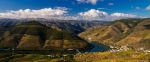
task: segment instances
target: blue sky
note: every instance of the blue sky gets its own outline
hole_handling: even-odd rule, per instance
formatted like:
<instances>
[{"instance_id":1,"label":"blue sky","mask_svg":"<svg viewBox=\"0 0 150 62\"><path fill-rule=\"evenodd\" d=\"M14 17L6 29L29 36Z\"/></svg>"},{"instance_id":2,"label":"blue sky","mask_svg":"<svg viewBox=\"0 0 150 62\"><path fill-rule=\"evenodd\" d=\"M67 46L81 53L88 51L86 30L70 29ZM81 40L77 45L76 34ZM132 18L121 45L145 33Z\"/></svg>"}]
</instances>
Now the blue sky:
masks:
<instances>
[{"instance_id":1,"label":"blue sky","mask_svg":"<svg viewBox=\"0 0 150 62\"><path fill-rule=\"evenodd\" d=\"M93 9L106 12L109 14L116 13L116 12L121 13L133 14L138 16L149 17L150 17L150 10L146 9L150 4L150 0L92 0L94 1L86 0L0 0L0 12L3 13L1 12L6 12L12 10L16 11L21 9L25 10L23 9L28 9L37 10L45 8L49 8L64 7L68 9L67 11L69 15L76 15L81 12L85 12L91 10L89 9Z\"/></svg>"}]
</instances>

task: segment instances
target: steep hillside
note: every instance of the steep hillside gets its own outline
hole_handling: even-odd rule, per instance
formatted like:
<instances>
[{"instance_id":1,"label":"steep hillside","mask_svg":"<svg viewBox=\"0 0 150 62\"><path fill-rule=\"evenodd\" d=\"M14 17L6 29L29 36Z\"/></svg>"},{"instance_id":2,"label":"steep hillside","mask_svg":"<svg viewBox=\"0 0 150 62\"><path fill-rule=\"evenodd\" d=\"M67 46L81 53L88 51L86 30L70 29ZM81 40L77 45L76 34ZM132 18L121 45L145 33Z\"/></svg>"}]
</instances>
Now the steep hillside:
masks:
<instances>
[{"instance_id":1,"label":"steep hillside","mask_svg":"<svg viewBox=\"0 0 150 62\"><path fill-rule=\"evenodd\" d=\"M150 39L150 28L149 30L150 24L150 19L145 19L147 20L144 20L140 23L134 28L132 33L129 34L131 35L129 35L123 39L118 42L117 44L120 45L125 45L132 46L134 48L140 48L149 49L150 48L149 44L150 46L150 41L149 43Z\"/></svg>"},{"instance_id":2,"label":"steep hillside","mask_svg":"<svg viewBox=\"0 0 150 62\"><path fill-rule=\"evenodd\" d=\"M150 40L150 19L122 19L124 20L120 20L112 22L112 24L104 26L98 26L88 29L84 32L78 35L81 37L85 39L90 41L94 41L99 43L103 43L108 45L119 46L126 46L136 49L141 49L139 48L146 49L150 49L149 46L150 48L149 44L150 46L149 38Z\"/></svg>"},{"instance_id":3,"label":"steep hillside","mask_svg":"<svg viewBox=\"0 0 150 62\"><path fill-rule=\"evenodd\" d=\"M103 43L110 44L114 44L114 42L118 42L119 40L123 38L131 32L134 25L131 21L130 23L132 24L128 24L123 21L115 21L114 23L113 21L111 25L100 26L96 26L92 28L88 29L84 32L78 35L81 36L83 38L87 39L91 41L99 41ZM137 22L136 20L135 22Z\"/></svg>"},{"instance_id":4,"label":"steep hillside","mask_svg":"<svg viewBox=\"0 0 150 62\"><path fill-rule=\"evenodd\" d=\"M77 36L67 31L63 30L58 30L54 28L48 27L47 26L35 21L29 21L31 22L27 22L19 24L14 27L9 31L6 31L2 37L1 36L0 43L0 48L13 48L26 50L41 49L85 49L89 47L89 43L84 40L83 40Z\"/></svg>"}]
</instances>

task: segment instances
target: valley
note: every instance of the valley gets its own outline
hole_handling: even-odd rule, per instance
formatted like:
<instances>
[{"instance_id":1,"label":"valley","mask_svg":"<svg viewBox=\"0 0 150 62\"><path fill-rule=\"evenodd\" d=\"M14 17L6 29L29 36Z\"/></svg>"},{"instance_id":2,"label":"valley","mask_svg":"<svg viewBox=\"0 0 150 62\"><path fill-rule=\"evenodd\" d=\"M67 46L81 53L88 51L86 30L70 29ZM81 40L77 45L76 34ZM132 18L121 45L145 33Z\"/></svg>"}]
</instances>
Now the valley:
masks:
<instances>
[{"instance_id":1,"label":"valley","mask_svg":"<svg viewBox=\"0 0 150 62\"><path fill-rule=\"evenodd\" d=\"M139 62L143 61L145 62L149 62L150 58L149 43L149 29L150 19L120 19L122 20L118 20L110 22L94 22L96 23L84 22L73 21L68 22L52 21L48 23L48 21L38 21L34 20L17 23L13 22L13 21L9 22L10 24L12 25L7 25L8 22L5 23L3 21L1 24L6 26L1 26L0 49L0 61L4 61L8 62L12 61L13 62L19 61L20 62L28 61L35 62L39 62L41 61L46 62L50 61L51 62L107 62L109 61L114 62L126 61L126 60L130 62ZM10 23L15 23L16 24L13 24Z\"/></svg>"},{"instance_id":2,"label":"valley","mask_svg":"<svg viewBox=\"0 0 150 62\"><path fill-rule=\"evenodd\" d=\"M150 62L150 0L0 0L0 62Z\"/></svg>"}]
</instances>

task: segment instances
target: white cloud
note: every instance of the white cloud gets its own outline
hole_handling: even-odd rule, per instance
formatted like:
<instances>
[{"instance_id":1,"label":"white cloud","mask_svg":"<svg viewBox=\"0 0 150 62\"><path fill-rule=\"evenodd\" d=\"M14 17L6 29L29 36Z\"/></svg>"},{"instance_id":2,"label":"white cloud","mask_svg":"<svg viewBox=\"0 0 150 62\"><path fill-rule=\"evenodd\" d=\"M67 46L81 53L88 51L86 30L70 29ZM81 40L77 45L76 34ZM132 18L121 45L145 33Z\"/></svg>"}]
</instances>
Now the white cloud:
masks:
<instances>
[{"instance_id":1,"label":"white cloud","mask_svg":"<svg viewBox=\"0 0 150 62\"><path fill-rule=\"evenodd\" d=\"M23 10L21 9L17 11L9 11L4 13L0 13L0 18L48 18L59 17L65 15L67 12L67 10L65 9L60 8L62 9L59 8L55 9L50 8L46 8L42 9L36 10L27 9Z\"/></svg>"},{"instance_id":2,"label":"white cloud","mask_svg":"<svg viewBox=\"0 0 150 62\"><path fill-rule=\"evenodd\" d=\"M110 19L115 20L121 19L132 18L138 18L138 16L136 15L131 14L119 13L114 13L110 14L111 19L110 17Z\"/></svg>"},{"instance_id":3,"label":"white cloud","mask_svg":"<svg viewBox=\"0 0 150 62\"><path fill-rule=\"evenodd\" d=\"M137 18L138 16L131 14L119 13L115 13L109 14L106 12L94 9L90 9L92 10L87 10L89 11L79 13L80 17L82 17L83 20L100 20L109 21L121 19L130 18Z\"/></svg>"},{"instance_id":4,"label":"white cloud","mask_svg":"<svg viewBox=\"0 0 150 62\"><path fill-rule=\"evenodd\" d=\"M105 12L94 9L90 9L92 10L88 10L87 12L82 12L78 14L84 19L89 20L96 20L106 17L108 14Z\"/></svg>"},{"instance_id":5,"label":"white cloud","mask_svg":"<svg viewBox=\"0 0 150 62\"><path fill-rule=\"evenodd\" d=\"M90 3L94 5L99 1L97 0L77 0L77 2L82 3Z\"/></svg>"},{"instance_id":6,"label":"white cloud","mask_svg":"<svg viewBox=\"0 0 150 62\"><path fill-rule=\"evenodd\" d=\"M135 15L131 14L119 13L115 13L111 14L111 16L116 17L120 17L131 18L138 17Z\"/></svg>"},{"instance_id":7,"label":"white cloud","mask_svg":"<svg viewBox=\"0 0 150 62\"><path fill-rule=\"evenodd\" d=\"M150 4L146 9L146 10L150 10Z\"/></svg>"},{"instance_id":8,"label":"white cloud","mask_svg":"<svg viewBox=\"0 0 150 62\"><path fill-rule=\"evenodd\" d=\"M68 9L66 8L60 7L56 7L58 8L47 8L36 10L28 9L22 10L22 9L15 11L10 11L2 13L0 13L0 18L11 18L15 19L28 18L41 18L50 19L54 20L52 19L67 20L95 20L110 21L119 19L132 18L137 18L138 16L130 14L120 13L115 13L109 14L106 12L94 9L90 9L90 10L84 12L80 12L77 14L73 16L70 16L68 13Z\"/></svg>"}]
</instances>

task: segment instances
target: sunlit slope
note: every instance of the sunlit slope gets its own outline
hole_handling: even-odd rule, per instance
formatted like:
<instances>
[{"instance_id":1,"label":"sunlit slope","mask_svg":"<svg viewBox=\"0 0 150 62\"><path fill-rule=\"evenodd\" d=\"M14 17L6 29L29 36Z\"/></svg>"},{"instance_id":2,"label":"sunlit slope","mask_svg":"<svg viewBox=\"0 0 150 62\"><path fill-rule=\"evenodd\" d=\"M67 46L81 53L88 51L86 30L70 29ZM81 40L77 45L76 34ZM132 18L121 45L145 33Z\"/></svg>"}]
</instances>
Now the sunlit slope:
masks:
<instances>
[{"instance_id":1,"label":"sunlit slope","mask_svg":"<svg viewBox=\"0 0 150 62\"><path fill-rule=\"evenodd\" d=\"M92 28L87 29L84 33L83 31L81 34L78 35L81 37L88 40L93 41L100 43L103 43L108 45L121 46L128 46L132 47L136 49L140 48L149 49L150 41L149 43L150 35L150 19L122 19L124 20L120 20L112 22L110 25L100 26L96 26Z\"/></svg>"},{"instance_id":2,"label":"sunlit slope","mask_svg":"<svg viewBox=\"0 0 150 62\"><path fill-rule=\"evenodd\" d=\"M139 52L138 53L134 51L124 51L120 52L102 52L88 53L75 55L75 57L74 57L77 62L149 62L150 60L149 61L150 57L150 54L149 53Z\"/></svg>"},{"instance_id":3,"label":"sunlit slope","mask_svg":"<svg viewBox=\"0 0 150 62\"><path fill-rule=\"evenodd\" d=\"M23 23L17 25L10 31L5 32L0 41L0 47L3 48L9 48L26 49L30 49L28 50L33 49L80 49L84 48L82 49L88 48L89 44L89 43L75 35L74 35L71 33L67 31L63 30L56 30L58 29L48 27L38 22L34 21L32 21Z\"/></svg>"}]
</instances>

